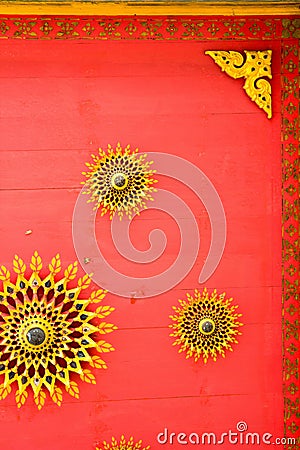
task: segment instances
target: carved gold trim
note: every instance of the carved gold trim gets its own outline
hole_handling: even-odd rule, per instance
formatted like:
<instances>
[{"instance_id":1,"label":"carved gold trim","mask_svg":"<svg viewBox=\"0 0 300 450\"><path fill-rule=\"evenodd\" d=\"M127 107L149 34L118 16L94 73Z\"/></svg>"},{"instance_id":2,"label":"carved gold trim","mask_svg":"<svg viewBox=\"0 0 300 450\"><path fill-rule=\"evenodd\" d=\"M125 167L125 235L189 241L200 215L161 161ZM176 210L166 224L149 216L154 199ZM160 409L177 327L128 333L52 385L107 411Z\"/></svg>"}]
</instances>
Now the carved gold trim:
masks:
<instances>
[{"instance_id":1,"label":"carved gold trim","mask_svg":"<svg viewBox=\"0 0 300 450\"><path fill-rule=\"evenodd\" d=\"M261 108L266 112L269 119L272 117L271 96L271 86L269 82L262 77L272 78L271 69L271 62L272 50L267 50L265 51L245 51L246 57L246 61L241 53L233 51L206 51L205 53L212 57L217 65L230 76L234 79L244 77L245 80L244 88L248 96Z\"/></svg>"},{"instance_id":2,"label":"carved gold trim","mask_svg":"<svg viewBox=\"0 0 300 450\"><path fill-rule=\"evenodd\" d=\"M28 0L21 1L9 0L0 0L0 14L7 15L11 14L24 15L77 15L81 16L104 15L116 16L121 15L206 15L210 16L221 15L233 16L274 15L297 15L300 11L300 6L298 1L266 1L262 0L253 2L245 1L196 1L132 1L100 0L93 1L79 0L75 1L57 0L32 1Z\"/></svg>"}]
</instances>

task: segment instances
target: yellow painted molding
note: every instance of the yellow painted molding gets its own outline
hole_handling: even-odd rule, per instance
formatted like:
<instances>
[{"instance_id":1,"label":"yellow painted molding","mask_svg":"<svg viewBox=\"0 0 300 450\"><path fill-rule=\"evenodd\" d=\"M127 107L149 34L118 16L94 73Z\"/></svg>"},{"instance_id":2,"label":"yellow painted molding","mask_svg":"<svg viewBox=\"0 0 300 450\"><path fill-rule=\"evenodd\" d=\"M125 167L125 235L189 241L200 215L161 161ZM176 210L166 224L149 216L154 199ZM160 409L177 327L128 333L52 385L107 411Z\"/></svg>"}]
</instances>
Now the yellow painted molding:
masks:
<instances>
[{"instance_id":1,"label":"yellow painted molding","mask_svg":"<svg viewBox=\"0 0 300 450\"><path fill-rule=\"evenodd\" d=\"M300 14L300 5L299 1L258 1L254 2L244 1L208 1L204 2L192 1L183 2L177 1L105 1L101 0L95 1L65 1L61 0L53 1L30 1L26 0L22 1L9 0L3 1L0 0L0 14L5 15L74 15L87 16L92 15L108 16L131 15L202 15L213 16L218 15L231 16L272 15L296 15Z\"/></svg>"}]
</instances>

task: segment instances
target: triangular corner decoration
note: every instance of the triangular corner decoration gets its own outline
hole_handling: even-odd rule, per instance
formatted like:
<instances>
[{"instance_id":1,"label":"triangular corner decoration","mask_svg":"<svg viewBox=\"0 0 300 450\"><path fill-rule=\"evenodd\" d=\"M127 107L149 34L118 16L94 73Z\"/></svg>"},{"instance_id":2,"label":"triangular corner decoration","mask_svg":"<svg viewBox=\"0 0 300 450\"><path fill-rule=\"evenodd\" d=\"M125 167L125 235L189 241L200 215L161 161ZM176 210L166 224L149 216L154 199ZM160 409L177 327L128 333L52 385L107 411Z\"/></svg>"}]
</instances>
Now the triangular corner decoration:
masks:
<instances>
[{"instance_id":1,"label":"triangular corner decoration","mask_svg":"<svg viewBox=\"0 0 300 450\"><path fill-rule=\"evenodd\" d=\"M271 64L272 50L258 51L249 51L245 50L246 60L241 53L234 51L206 51L205 53L212 57L217 65L230 76L234 79L244 77L245 81L244 88L248 96L261 108L266 112L269 119L272 117L271 94L271 86L269 82L262 77L272 78L271 69Z\"/></svg>"}]
</instances>

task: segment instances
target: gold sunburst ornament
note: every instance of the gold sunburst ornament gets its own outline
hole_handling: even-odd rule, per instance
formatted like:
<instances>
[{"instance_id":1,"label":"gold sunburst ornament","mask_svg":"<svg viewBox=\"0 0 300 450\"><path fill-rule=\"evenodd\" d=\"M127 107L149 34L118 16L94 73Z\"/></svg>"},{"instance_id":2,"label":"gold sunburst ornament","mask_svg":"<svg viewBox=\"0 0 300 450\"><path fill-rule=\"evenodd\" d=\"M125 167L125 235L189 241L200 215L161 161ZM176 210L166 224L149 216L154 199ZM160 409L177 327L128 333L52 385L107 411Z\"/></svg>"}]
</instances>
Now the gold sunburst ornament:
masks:
<instances>
[{"instance_id":1,"label":"gold sunburst ornament","mask_svg":"<svg viewBox=\"0 0 300 450\"><path fill-rule=\"evenodd\" d=\"M113 437L111 443L106 443L108 442L104 441L101 447L97 447L96 450L149 450L151 446L143 447L142 449L142 440L138 441L139 442L134 442L134 438L132 436L127 442L123 434L119 442Z\"/></svg>"},{"instance_id":2,"label":"gold sunburst ornament","mask_svg":"<svg viewBox=\"0 0 300 450\"><path fill-rule=\"evenodd\" d=\"M108 145L107 151L103 151L100 147L98 155L92 155L93 163L85 163L90 171L82 173L88 179L83 183L87 190L84 192L90 196L89 202L95 202L95 209L101 209L101 215L109 214L111 220L116 213L121 218L126 215L130 218L135 214L139 214L140 211L147 208L147 201L153 200L151 193L155 191L153 184L157 181L153 177L155 171L150 169L152 162L146 161L147 154L138 154L138 149L132 150L128 144L124 150L119 143L115 149Z\"/></svg>"},{"instance_id":3,"label":"gold sunburst ornament","mask_svg":"<svg viewBox=\"0 0 300 450\"><path fill-rule=\"evenodd\" d=\"M205 364L210 356L215 362L218 355L225 357L225 350L232 350L232 344L238 342L236 336L241 334L239 327L244 325L238 321L241 315L235 312L238 306L231 304L233 298L225 299L225 294L218 294L215 289L210 296L206 289L201 293L196 289L193 297L187 293L187 300L179 300L180 307L172 306L176 314L169 317L175 322L169 326L174 330L170 336L177 338L173 344L180 346L179 353L186 351L186 358L193 357L196 362L202 357Z\"/></svg>"},{"instance_id":4,"label":"gold sunburst ornament","mask_svg":"<svg viewBox=\"0 0 300 450\"><path fill-rule=\"evenodd\" d=\"M106 364L100 357L99 353L114 351L113 347L98 336L116 330L116 325L98 321L113 312L114 308L107 306L100 306L94 311L89 310L90 303L99 303L106 295L106 291L101 290L93 291L88 299L82 298L82 291L88 287L91 281L90 276L86 275L78 279L76 287L68 287L68 283L76 278L78 268L77 262L69 265L60 279L55 276L61 271L61 263L59 255L53 258L48 267L50 272L45 277L41 277L42 259L35 251L30 264L31 273L26 277L26 266L21 258L16 256L13 262L13 269L17 276L15 282L11 278L10 272L3 266L0 267L0 279L3 283L3 292L0 292L0 381L0 399L4 399L12 391L12 385L16 386L16 405L20 407L25 403L31 386L35 402L40 410L44 404L47 390L54 402L60 406L62 399L62 386L72 396L79 398L78 384L71 378L76 372L84 382L95 384L95 376L87 367L106 368Z\"/></svg>"}]
</instances>

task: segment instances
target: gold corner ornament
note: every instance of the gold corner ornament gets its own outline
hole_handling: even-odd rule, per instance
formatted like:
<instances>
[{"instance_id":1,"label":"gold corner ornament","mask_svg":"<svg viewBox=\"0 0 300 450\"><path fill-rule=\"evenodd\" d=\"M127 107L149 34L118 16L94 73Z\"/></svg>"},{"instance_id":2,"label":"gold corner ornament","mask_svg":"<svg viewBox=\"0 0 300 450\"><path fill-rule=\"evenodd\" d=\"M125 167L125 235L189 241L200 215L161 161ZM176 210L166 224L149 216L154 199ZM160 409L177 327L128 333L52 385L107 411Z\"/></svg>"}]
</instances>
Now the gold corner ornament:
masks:
<instances>
[{"instance_id":1,"label":"gold corner ornament","mask_svg":"<svg viewBox=\"0 0 300 450\"><path fill-rule=\"evenodd\" d=\"M137 441L139 442L134 442L134 438L132 437L127 441L124 436L123 434L118 442L113 436L111 443L104 441L101 447L96 447L96 450L148 450L150 449L150 445L147 446L142 448L142 440Z\"/></svg>"},{"instance_id":2,"label":"gold corner ornament","mask_svg":"<svg viewBox=\"0 0 300 450\"><path fill-rule=\"evenodd\" d=\"M246 60L241 53L234 51L206 51L205 54L210 55L218 66L230 76L235 79L244 77L245 79L244 88L248 96L262 109L266 112L269 119L272 117L271 94L271 84L263 78L266 77L272 80L271 67L272 50L260 51L249 51L245 50Z\"/></svg>"},{"instance_id":3,"label":"gold corner ornament","mask_svg":"<svg viewBox=\"0 0 300 450\"><path fill-rule=\"evenodd\" d=\"M239 307L231 304L233 298L225 299L225 293L219 294L214 290L210 296L206 289L201 293L196 289L193 296L187 293L187 300L179 300L180 307L172 306L176 314L169 317L175 322L168 326L174 330L170 336L176 339L172 345L180 345L179 353L186 351L186 358L193 357L196 362L202 357L205 364L210 357L216 362L218 354L225 358L225 350L233 351L231 344L238 343L236 336L241 334L239 327L244 325L238 321L241 315L234 311Z\"/></svg>"},{"instance_id":4,"label":"gold corner ornament","mask_svg":"<svg viewBox=\"0 0 300 450\"><path fill-rule=\"evenodd\" d=\"M107 369L107 365L99 354L115 350L112 346L98 336L111 332L117 328L116 326L99 320L109 315L115 309L109 306L100 306L94 311L89 310L90 304L99 302L106 296L106 291L101 290L93 291L87 299L81 297L82 291L90 286L91 279L88 274L77 280L77 286L68 287L69 282L76 279L78 263L70 264L64 271L64 276L57 280L57 276L61 270L61 262L58 253L52 260L48 267L49 273L44 278L40 274L43 264L38 252L34 252L30 264L31 274L26 276L26 266L22 259L15 255L12 268L17 275L16 281L12 281L10 273L6 267L0 266L0 279L3 284L3 292L0 292L0 378L2 382L0 386L0 399L4 399L12 391L12 385L16 385L16 401L18 408L24 404L28 396L28 390L32 389L35 402L39 410L44 406L47 391L54 402L60 406L62 401L62 387L74 398L79 398L79 386L72 378L74 374L78 374L82 381L95 384L95 376L87 367Z\"/></svg>"},{"instance_id":5,"label":"gold corner ornament","mask_svg":"<svg viewBox=\"0 0 300 450\"><path fill-rule=\"evenodd\" d=\"M108 213L111 220L116 213L121 220L125 213L131 219L134 214L139 214L140 211L147 208L147 201L153 201L151 193L156 191L152 185L158 181L152 178L155 171L150 169L152 162L146 161L147 154L138 154L138 149L132 150L128 144L123 150L119 142L114 150L110 144L104 152L100 147L98 155L91 155L93 163L85 163L90 171L82 173L88 179L83 183L87 190L83 192L91 196L88 202L95 202L95 209L101 209L101 216Z\"/></svg>"}]
</instances>

